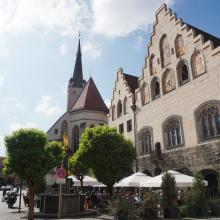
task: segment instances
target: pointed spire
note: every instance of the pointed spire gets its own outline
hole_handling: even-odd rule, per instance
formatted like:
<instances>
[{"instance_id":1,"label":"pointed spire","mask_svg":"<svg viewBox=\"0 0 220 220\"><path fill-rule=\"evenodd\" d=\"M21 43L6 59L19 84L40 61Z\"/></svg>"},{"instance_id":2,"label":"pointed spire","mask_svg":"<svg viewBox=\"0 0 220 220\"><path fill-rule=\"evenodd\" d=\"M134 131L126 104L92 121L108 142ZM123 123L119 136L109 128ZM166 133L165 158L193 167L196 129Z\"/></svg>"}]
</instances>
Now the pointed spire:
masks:
<instances>
[{"instance_id":1,"label":"pointed spire","mask_svg":"<svg viewBox=\"0 0 220 220\"><path fill-rule=\"evenodd\" d=\"M84 84L82 68L81 51L80 36L80 32L79 35L79 39L77 52L76 57L74 70L72 79L73 85L73 86L77 87L82 88Z\"/></svg>"}]
</instances>

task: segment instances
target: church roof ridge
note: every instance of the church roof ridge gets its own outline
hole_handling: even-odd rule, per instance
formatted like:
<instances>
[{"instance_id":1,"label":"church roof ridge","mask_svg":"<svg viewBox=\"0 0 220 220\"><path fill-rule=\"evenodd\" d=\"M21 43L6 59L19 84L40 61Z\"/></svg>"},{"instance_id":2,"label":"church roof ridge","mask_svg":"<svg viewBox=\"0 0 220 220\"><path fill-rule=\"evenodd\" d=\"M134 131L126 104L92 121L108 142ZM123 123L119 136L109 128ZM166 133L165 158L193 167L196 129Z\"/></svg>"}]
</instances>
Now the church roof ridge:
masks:
<instances>
[{"instance_id":1,"label":"church roof ridge","mask_svg":"<svg viewBox=\"0 0 220 220\"><path fill-rule=\"evenodd\" d=\"M70 111L83 110L87 110L102 111L106 113L109 111L102 98L94 82L92 77L90 75L90 77L80 94L78 98L74 104Z\"/></svg>"}]
</instances>

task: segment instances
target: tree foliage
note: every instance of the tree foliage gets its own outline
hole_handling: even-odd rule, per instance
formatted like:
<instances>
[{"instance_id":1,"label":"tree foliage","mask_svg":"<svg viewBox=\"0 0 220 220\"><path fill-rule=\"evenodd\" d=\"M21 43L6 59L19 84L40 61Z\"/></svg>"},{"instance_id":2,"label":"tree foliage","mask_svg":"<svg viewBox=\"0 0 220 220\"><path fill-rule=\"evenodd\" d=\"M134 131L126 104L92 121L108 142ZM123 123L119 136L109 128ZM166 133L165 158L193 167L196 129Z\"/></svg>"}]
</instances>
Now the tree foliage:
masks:
<instances>
[{"instance_id":1,"label":"tree foliage","mask_svg":"<svg viewBox=\"0 0 220 220\"><path fill-rule=\"evenodd\" d=\"M127 140L120 134L119 134L115 128L111 128L107 126L97 126L93 128L87 128L81 137L80 141L80 145L77 153L80 163L84 163L87 167L92 169L92 171L97 179L101 182L107 185L111 193L113 185L124 177L132 173L132 164L136 156L135 149L131 141Z\"/></svg>"},{"instance_id":2,"label":"tree foliage","mask_svg":"<svg viewBox=\"0 0 220 220\"><path fill-rule=\"evenodd\" d=\"M165 172L162 178L161 188L162 190L162 206L165 208L176 207L177 205L177 191L175 178L171 173L167 172Z\"/></svg>"},{"instance_id":3,"label":"tree foliage","mask_svg":"<svg viewBox=\"0 0 220 220\"><path fill-rule=\"evenodd\" d=\"M64 153L62 145L60 143L54 142L47 143L47 137L45 133L37 129L20 129L5 137L6 148L7 152L7 159L5 162L6 167L5 172L13 173L21 179L26 181L28 185L29 189L30 198L29 211L29 219L33 219L33 213L34 195L35 191L39 185L43 182L45 174L57 165L62 160Z\"/></svg>"}]
</instances>

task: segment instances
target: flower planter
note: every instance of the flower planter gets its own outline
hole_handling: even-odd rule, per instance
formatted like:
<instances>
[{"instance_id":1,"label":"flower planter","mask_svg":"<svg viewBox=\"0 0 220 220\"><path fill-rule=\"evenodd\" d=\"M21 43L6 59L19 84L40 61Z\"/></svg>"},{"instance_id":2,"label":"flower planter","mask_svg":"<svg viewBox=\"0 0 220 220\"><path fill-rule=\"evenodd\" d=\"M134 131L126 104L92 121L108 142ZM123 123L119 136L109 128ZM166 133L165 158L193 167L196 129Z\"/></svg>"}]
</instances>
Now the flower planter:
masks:
<instances>
[{"instance_id":1,"label":"flower planter","mask_svg":"<svg viewBox=\"0 0 220 220\"><path fill-rule=\"evenodd\" d=\"M157 217L157 210L156 210L149 208L145 208L143 215L143 219L157 219L158 215Z\"/></svg>"},{"instance_id":2,"label":"flower planter","mask_svg":"<svg viewBox=\"0 0 220 220\"><path fill-rule=\"evenodd\" d=\"M180 218L180 212L178 208L174 207L172 208L164 208L163 210L165 219L166 218Z\"/></svg>"},{"instance_id":3,"label":"flower planter","mask_svg":"<svg viewBox=\"0 0 220 220\"><path fill-rule=\"evenodd\" d=\"M128 213L123 211L118 211L115 215L114 219L117 220L128 220Z\"/></svg>"}]
</instances>

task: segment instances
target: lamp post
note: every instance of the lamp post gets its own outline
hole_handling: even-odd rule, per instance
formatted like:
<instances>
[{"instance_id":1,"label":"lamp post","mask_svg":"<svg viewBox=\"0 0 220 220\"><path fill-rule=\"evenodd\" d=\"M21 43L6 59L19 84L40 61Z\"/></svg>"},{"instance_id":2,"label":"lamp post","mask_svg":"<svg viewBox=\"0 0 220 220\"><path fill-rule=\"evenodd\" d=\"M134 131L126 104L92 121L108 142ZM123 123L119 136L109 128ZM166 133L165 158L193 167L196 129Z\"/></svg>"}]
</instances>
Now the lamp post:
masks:
<instances>
[{"instance_id":1,"label":"lamp post","mask_svg":"<svg viewBox=\"0 0 220 220\"><path fill-rule=\"evenodd\" d=\"M137 106L136 105L136 100L134 92L132 95L132 104L131 108L133 112L133 119L134 123L133 121L134 127L134 145L137 153L137 140L136 136L137 130L136 115ZM138 164L138 160L136 158L135 163L135 167L137 173L139 170Z\"/></svg>"}]
</instances>

